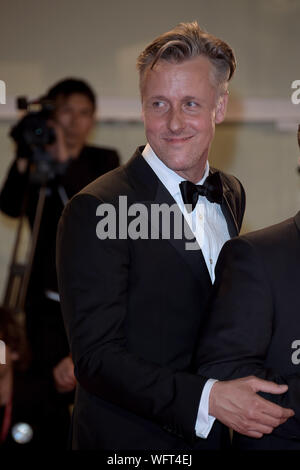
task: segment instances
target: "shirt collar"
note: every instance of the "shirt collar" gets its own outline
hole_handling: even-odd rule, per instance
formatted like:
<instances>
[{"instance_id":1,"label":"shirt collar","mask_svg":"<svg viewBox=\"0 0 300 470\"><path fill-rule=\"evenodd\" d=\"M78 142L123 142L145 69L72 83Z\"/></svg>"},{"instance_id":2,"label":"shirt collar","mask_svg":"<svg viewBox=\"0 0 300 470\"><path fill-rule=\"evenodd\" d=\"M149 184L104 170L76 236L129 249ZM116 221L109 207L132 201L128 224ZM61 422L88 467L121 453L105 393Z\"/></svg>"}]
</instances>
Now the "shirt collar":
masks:
<instances>
[{"instance_id":1,"label":"shirt collar","mask_svg":"<svg viewBox=\"0 0 300 470\"><path fill-rule=\"evenodd\" d=\"M166 166L157 156L149 144L148 142L142 153L143 157L155 173L162 183L173 197L180 191L179 186L180 182L185 180L175 172ZM204 173L202 179L196 184L203 184L209 173L209 163L207 160Z\"/></svg>"}]
</instances>

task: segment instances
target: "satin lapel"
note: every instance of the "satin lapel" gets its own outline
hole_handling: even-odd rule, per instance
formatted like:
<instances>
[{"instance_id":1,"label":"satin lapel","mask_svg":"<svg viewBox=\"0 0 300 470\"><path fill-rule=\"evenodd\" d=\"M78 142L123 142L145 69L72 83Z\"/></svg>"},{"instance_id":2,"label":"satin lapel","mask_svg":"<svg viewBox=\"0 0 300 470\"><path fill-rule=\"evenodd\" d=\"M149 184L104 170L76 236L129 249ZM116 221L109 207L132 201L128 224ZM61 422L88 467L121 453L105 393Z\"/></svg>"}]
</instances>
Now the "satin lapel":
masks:
<instances>
[{"instance_id":1,"label":"satin lapel","mask_svg":"<svg viewBox=\"0 0 300 470\"><path fill-rule=\"evenodd\" d=\"M221 209L226 220L230 237L232 238L236 236L238 236L239 232L238 225L228 200L228 192L227 195L224 191L221 207Z\"/></svg>"},{"instance_id":2,"label":"satin lapel","mask_svg":"<svg viewBox=\"0 0 300 470\"><path fill-rule=\"evenodd\" d=\"M161 204L165 203L169 206L176 205L177 211L182 221L183 232L181 238L170 237L169 242L183 259L187 262L197 279L203 281L207 284L211 284L211 280L202 251L199 246L183 215L178 206L173 198L163 185L159 182L156 195L153 204ZM188 249L192 247L198 249Z\"/></svg>"},{"instance_id":3,"label":"satin lapel","mask_svg":"<svg viewBox=\"0 0 300 470\"><path fill-rule=\"evenodd\" d=\"M176 202L141 155L141 148L126 166L126 171L136 191L136 195L135 202L139 202L146 206L148 210L148 214L151 214L151 206L155 204L158 205L166 204L168 207L172 206L179 212L184 227L181 238L175 238L172 234L171 229L171 236L166 240L172 245L177 252L187 263L197 279L203 282L205 287L211 284L211 280L202 252L182 214ZM162 235L162 228L160 223L155 227L155 231ZM191 244L199 249L194 250L186 249L187 246L191 247ZM153 219L150 224L154 224Z\"/></svg>"},{"instance_id":4,"label":"satin lapel","mask_svg":"<svg viewBox=\"0 0 300 470\"><path fill-rule=\"evenodd\" d=\"M230 204L231 194L231 190L228 186L224 180L222 176L222 173L220 171L220 175L223 187L223 199L221 205L221 209L227 223L229 234L231 238L232 238L239 235L239 230L235 215L234 214L232 208ZM212 168L209 173L213 173L219 170L216 170Z\"/></svg>"}]
</instances>

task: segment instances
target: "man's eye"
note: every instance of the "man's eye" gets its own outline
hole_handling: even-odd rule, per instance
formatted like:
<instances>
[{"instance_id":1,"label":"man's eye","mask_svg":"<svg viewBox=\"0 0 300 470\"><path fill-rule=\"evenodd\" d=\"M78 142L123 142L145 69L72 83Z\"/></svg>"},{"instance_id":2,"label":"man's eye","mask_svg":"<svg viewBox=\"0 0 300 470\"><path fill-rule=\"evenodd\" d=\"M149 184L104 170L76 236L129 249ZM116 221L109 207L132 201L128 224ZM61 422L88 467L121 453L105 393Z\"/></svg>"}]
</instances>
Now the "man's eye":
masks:
<instances>
[{"instance_id":1,"label":"man's eye","mask_svg":"<svg viewBox=\"0 0 300 470\"><path fill-rule=\"evenodd\" d=\"M165 104L161 101L154 101L156 102L152 102L154 103L152 104L154 108L162 108L164 105Z\"/></svg>"},{"instance_id":2,"label":"man's eye","mask_svg":"<svg viewBox=\"0 0 300 470\"><path fill-rule=\"evenodd\" d=\"M185 104L190 108L193 108L198 106L198 105L197 103L193 101L190 101Z\"/></svg>"}]
</instances>

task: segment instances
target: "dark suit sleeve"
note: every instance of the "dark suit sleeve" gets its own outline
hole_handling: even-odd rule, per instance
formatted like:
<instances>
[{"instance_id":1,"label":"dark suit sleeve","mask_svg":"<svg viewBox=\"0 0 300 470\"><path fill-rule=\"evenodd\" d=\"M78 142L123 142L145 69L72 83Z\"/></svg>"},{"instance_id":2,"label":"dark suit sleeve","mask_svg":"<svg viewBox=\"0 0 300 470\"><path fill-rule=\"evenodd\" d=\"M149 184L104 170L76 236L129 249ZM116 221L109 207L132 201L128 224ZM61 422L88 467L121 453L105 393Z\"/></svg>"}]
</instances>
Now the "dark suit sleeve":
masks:
<instances>
[{"instance_id":1,"label":"dark suit sleeve","mask_svg":"<svg viewBox=\"0 0 300 470\"><path fill-rule=\"evenodd\" d=\"M111 403L161 424L165 428L191 439L195 436L195 424L201 394L206 378L192 374L173 370L147 361L128 350L126 342L126 327L134 327L127 324L127 305L130 288L128 275L130 267L130 241L119 239L100 240L96 235L96 225L100 219L96 214L96 210L100 203L98 199L88 194L79 194L67 205L59 224L57 243L57 268L62 310L75 368L75 374L81 386L91 393Z\"/></svg>"},{"instance_id":2,"label":"dark suit sleeve","mask_svg":"<svg viewBox=\"0 0 300 470\"><path fill-rule=\"evenodd\" d=\"M283 376L276 373L276 371L265 367L264 363L272 337L272 330L274 326L274 307L272 291L261 260L252 244L243 238L227 241L222 250L216 268L216 280L211 305L197 350L197 361L199 373L216 379L225 380L243 377L252 375L281 384L287 384L289 388L285 394L276 395L261 393L262 396L282 406L292 408L295 412L295 416L274 430L274 434L287 438L300 438L300 376L296 374Z\"/></svg>"}]
</instances>

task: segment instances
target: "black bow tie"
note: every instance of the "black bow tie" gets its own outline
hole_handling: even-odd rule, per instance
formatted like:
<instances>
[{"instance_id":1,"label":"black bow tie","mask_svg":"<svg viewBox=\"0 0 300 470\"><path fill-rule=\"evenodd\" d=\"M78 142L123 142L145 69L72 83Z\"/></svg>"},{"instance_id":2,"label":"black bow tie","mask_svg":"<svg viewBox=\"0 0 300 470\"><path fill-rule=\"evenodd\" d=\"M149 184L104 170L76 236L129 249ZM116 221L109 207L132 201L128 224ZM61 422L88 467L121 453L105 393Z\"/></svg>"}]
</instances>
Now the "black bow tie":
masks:
<instances>
[{"instance_id":1,"label":"black bow tie","mask_svg":"<svg viewBox=\"0 0 300 470\"><path fill-rule=\"evenodd\" d=\"M221 180L219 172L214 173L209 175L205 180L203 185L196 185L189 181L182 181L179 186L184 204L188 204L192 206L192 210L187 208L188 212L191 212L195 207L197 203L199 195L204 196L211 202L221 204L222 200L223 193L223 189Z\"/></svg>"}]
</instances>

